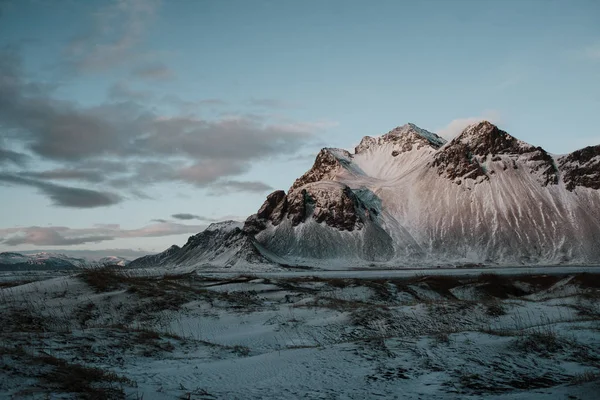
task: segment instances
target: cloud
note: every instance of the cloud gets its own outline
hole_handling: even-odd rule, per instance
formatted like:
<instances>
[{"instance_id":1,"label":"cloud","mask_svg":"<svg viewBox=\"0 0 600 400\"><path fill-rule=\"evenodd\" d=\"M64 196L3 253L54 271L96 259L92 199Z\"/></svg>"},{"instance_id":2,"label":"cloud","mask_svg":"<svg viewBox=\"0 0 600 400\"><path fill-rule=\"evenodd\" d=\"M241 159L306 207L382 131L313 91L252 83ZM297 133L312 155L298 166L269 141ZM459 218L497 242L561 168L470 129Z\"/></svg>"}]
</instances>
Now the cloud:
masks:
<instances>
[{"instance_id":1,"label":"cloud","mask_svg":"<svg viewBox=\"0 0 600 400\"><path fill-rule=\"evenodd\" d=\"M272 109L283 109L294 108L295 106L294 104L283 100L270 98L251 98L247 103L252 106L265 108Z\"/></svg>"},{"instance_id":2,"label":"cloud","mask_svg":"<svg viewBox=\"0 0 600 400\"><path fill-rule=\"evenodd\" d=\"M19 173L20 176L43 180L75 180L96 183L101 182L105 179L103 175L100 171L80 169L73 169L59 168L61 169L56 169L41 171L27 171Z\"/></svg>"},{"instance_id":3,"label":"cloud","mask_svg":"<svg viewBox=\"0 0 600 400\"><path fill-rule=\"evenodd\" d=\"M183 234L192 233L197 233L205 229L206 225L188 225L168 222L166 223L160 223L147 226L142 228L131 230L122 230L118 233L118 237L158 237Z\"/></svg>"},{"instance_id":4,"label":"cloud","mask_svg":"<svg viewBox=\"0 0 600 400\"><path fill-rule=\"evenodd\" d=\"M449 124L442 128L438 129L436 133L440 136L448 140L450 140L457 136L468 126L472 124L486 120L496 124L500 122L501 120L498 112L492 110L484 112L482 116L462 118L452 120Z\"/></svg>"},{"instance_id":5,"label":"cloud","mask_svg":"<svg viewBox=\"0 0 600 400\"><path fill-rule=\"evenodd\" d=\"M134 102L108 103L98 106L85 108L54 98L52 92L25 80L20 74L22 67L18 61L0 63L0 76L7 78L0 81L0 122L10 131L15 132L13 139L22 141L33 152L42 157L57 161L79 161L111 156L117 157L144 156L162 159L166 156L182 157L207 163L219 160L221 169L237 173L245 162L276 154L294 153L301 144L312 137L315 131L332 125L327 122L272 123L266 117L250 115L229 116L211 120L188 116L158 116L149 108ZM225 159L236 167L223 168Z\"/></svg>"},{"instance_id":6,"label":"cloud","mask_svg":"<svg viewBox=\"0 0 600 400\"><path fill-rule=\"evenodd\" d=\"M68 65L81 72L94 72L103 71L133 61L149 57L151 55L138 52L136 48L141 42L156 14L161 3L159 0L116 0L94 14L91 26L88 32L72 40L65 50Z\"/></svg>"},{"instance_id":7,"label":"cloud","mask_svg":"<svg viewBox=\"0 0 600 400\"><path fill-rule=\"evenodd\" d=\"M160 63L153 64L137 68L132 71L132 76L145 80L156 81L172 80L175 76L174 72L165 65Z\"/></svg>"},{"instance_id":8,"label":"cloud","mask_svg":"<svg viewBox=\"0 0 600 400\"><path fill-rule=\"evenodd\" d=\"M111 195L114 189L124 190L135 197L148 198L141 189L163 182L182 182L201 188L213 189L213 194L223 194L235 191L258 192L269 190L269 185L257 182L242 182L231 179L247 172L255 161L295 154L314 140L317 132L336 124L329 121L296 121L275 119L271 116L250 114L221 116L208 119L191 114L158 115L152 106L142 104L151 94L134 90L124 83L115 84L111 89L113 101L94 106L85 106L58 99L53 86L39 83L22 76L24 69L17 52L6 50L0 53L0 127L0 143L5 143L12 148L25 149L30 155L26 156L7 149L0 153L0 163L24 163L27 158L56 165L54 169L44 170L30 169L4 176L3 181L37 188L57 205L72 207L94 207L114 204L122 200L121 196ZM92 190L55 185L55 180L75 180L85 183L102 184L102 188ZM224 104L220 99L205 99L198 102ZM31 162L27 166L41 165Z\"/></svg>"},{"instance_id":9,"label":"cloud","mask_svg":"<svg viewBox=\"0 0 600 400\"><path fill-rule=\"evenodd\" d=\"M198 215L186 213L177 213L179 214L174 214L170 216L173 218L183 220L190 220L194 219L205 220L207 219Z\"/></svg>"},{"instance_id":10,"label":"cloud","mask_svg":"<svg viewBox=\"0 0 600 400\"><path fill-rule=\"evenodd\" d=\"M217 182L210 187L213 189L213 194L218 194L218 195L235 192L243 192L262 193L273 190L272 187L262 182L256 181L243 181L228 180Z\"/></svg>"},{"instance_id":11,"label":"cloud","mask_svg":"<svg viewBox=\"0 0 600 400\"><path fill-rule=\"evenodd\" d=\"M117 100L126 100L141 101L151 99L154 95L148 91L138 90L132 89L130 86L123 82L117 82L110 87L108 91L108 95L110 99Z\"/></svg>"},{"instance_id":12,"label":"cloud","mask_svg":"<svg viewBox=\"0 0 600 400\"><path fill-rule=\"evenodd\" d=\"M187 213L179 213L171 215L172 218L180 220L198 220L209 223L230 220L242 221L246 219L245 217L230 215L223 216L219 218L208 217L195 214ZM156 219L152 221L167 222L166 220L162 219Z\"/></svg>"},{"instance_id":13,"label":"cloud","mask_svg":"<svg viewBox=\"0 0 600 400\"><path fill-rule=\"evenodd\" d=\"M209 107L219 107L226 106L230 103L222 99L214 98L210 98L195 100L188 100L184 99L177 95L169 94L170 95L165 95L161 98L161 102L166 105L178 108L181 113L188 114L193 113L208 106Z\"/></svg>"},{"instance_id":14,"label":"cloud","mask_svg":"<svg viewBox=\"0 0 600 400\"><path fill-rule=\"evenodd\" d=\"M68 246L114 240L114 239L121 238L159 237L183 234L197 233L203 230L207 225L189 225L165 222L163 223L152 224L138 229L122 229L118 224L100 225L91 228L75 229L64 227L42 227L36 226L0 229L0 243L10 246L27 245L25 244L40 246Z\"/></svg>"},{"instance_id":15,"label":"cloud","mask_svg":"<svg viewBox=\"0 0 600 400\"><path fill-rule=\"evenodd\" d=\"M25 154L6 149L0 148L0 165L3 164L11 163L16 165L21 166L25 165L29 158L29 156Z\"/></svg>"},{"instance_id":16,"label":"cloud","mask_svg":"<svg viewBox=\"0 0 600 400\"><path fill-rule=\"evenodd\" d=\"M12 174L4 173L0 173L0 182L4 182L10 184L33 187L38 189L52 200L54 205L63 207L80 208L91 208L114 205L120 202L123 198L113 193L58 185L33 179L25 178Z\"/></svg>"},{"instance_id":17,"label":"cloud","mask_svg":"<svg viewBox=\"0 0 600 400\"><path fill-rule=\"evenodd\" d=\"M207 184L216 182L220 177L240 174L246 170L246 165L236 160L218 160L210 161L206 161L200 161L192 165L179 169L176 173L177 177L181 180L200 187L206 186Z\"/></svg>"},{"instance_id":18,"label":"cloud","mask_svg":"<svg viewBox=\"0 0 600 400\"><path fill-rule=\"evenodd\" d=\"M152 219L151 222L165 223L169 222L167 220L163 219Z\"/></svg>"},{"instance_id":19,"label":"cloud","mask_svg":"<svg viewBox=\"0 0 600 400\"><path fill-rule=\"evenodd\" d=\"M110 236L91 236L67 238L63 236L58 232L49 228L32 228L25 231L23 235L16 235L2 241L3 244L10 246L14 246L26 244L30 244L40 246L66 246L83 244L88 243L94 243L114 239Z\"/></svg>"}]
</instances>

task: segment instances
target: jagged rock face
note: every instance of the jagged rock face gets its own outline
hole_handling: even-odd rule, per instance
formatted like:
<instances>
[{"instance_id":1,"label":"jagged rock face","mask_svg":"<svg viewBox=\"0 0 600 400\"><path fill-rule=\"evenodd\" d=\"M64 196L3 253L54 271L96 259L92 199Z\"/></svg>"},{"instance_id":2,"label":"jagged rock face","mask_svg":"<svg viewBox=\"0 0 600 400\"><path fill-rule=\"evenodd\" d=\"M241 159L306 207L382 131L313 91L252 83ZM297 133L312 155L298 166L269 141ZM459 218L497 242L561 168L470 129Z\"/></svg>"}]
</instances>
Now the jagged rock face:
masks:
<instances>
[{"instance_id":1,"label":"jagged rock face","mask_svg":"<svg viewBox=\"0 0 600 400\"><path fill-rule=\"evenodd\" d=\"M284 191L280 190L269 194L266 200L257 213L248 217L245 222L243 230L250 234L255 234L266 228L268 221L274 225L278 225L286 214L288 210L288 203L286 195Z\"/></svg>"},{"instance_id":2,"label":"jagged rock face","mask_svg":"<svg viewBox=\"0 0 600 400\"><path fill-rule=\"evenodd\" d=\"M437 169L438 173L459 184L466 179L471 179L481 182L491 179L486 167L487 162L495 162L504 160L501 156L507 156L513 160L509 163L512 168L518 168L516 160L522 158L528 162L530 170L539 174L541 182L544 186L557 184L559 173L552 157L540 147L534 147L517 139L488 122L484 121L469 127L449 144L435 154L434 159L430 166ZM505 169L508 167L505 160Z\"/></svg>"},{"instance_id":3,"label":"jagged rock face","mask_svg":"<svg viewBox=\"0 0 600 400\"><path fill-rule=\"evenodd\" d=\"M312 217L318 223L324 222L329 226L343 231L345 230L349 231L362 228L362 222L359 214L361 209L365 208L349 187L345 186L332 190L328 188L324 190L318 187L307 185L309 186L299 191L293 192L288 195L289 208L288 217L292 219L292 225L296 226L301 223L306 221L307 217Z\"/></svg>"},{"instance_id":4,"label":"jagged rock face","mask_svg":"<svg viewBox=\"0 0 600 400\"><path fill-rule=\"evenodd\" d=\"M267 224L270 223L275 226L279 225L284 218L291 220L292 226L297 226L310 218L319 223L323 222L329 226L344 231L350 231L362 228L361 215L377 214L377 210L369 210L352 191L349 187L343 186L333 189L329 188L323 189L307 183L302 189L292 190L287 196L280 190L269 195L257 214L251 216L246 220L244 228L246 232L254 234L266 228Z\"/></svg>"},{"instance_id":5,"label":"jagged rock face","mask_svg":"<svg viewBox=\"0 0 600 400\"><path fill-rule=\"evenodd\" d=\"M590 146L572 153L559 159L559 165L562 172L563 170L563 180L568 190L573 191L577 186L595 189L600 189L600 145L595 146Z\"/></svg>"},{"instance_id":6,"label":"jagged rock face","mask_svg":"<svg viewBox=\"0 0 600 400\"><path fill-rule=\"evenodd\" d=\"M271 219L278 223L287 209L287 201L285 192L281 190L272 193L268 195L267 199L263 205L258 211L257 216L262 219Z\"/></svg>"},{"instance_id":7,"label":"jagged rock face","mask_svg":"<svg viewBox=\"0 0 600 400\"><path fill-rule=\"evenodd\" d=\"M493 155L500 154L522 154L529 150L527 145L505 132L499 129L494 125L486 121L483 121L468 128L456 139L449 145L452 146L455 142L465 144L469 152L473 155L485 156L489 154Z\"/></svg>"},{"instance_id":8,"label":"jagged rock face","mask_svg":"<svg viewBox=\"0 0 600 400\"><path fill-rule=\"evenodd\" d=\"M366 136L362 139L359 145L355 147L355 154L357 154L387 143L394 144L394 149L392 153L394 157L404 152L408 152L414 149L418 149L427 146L437 149L444 145L446 140L432 133L422 129L410 123L403 126L398 127L383 135L377 138Z\"/></svg>"},{"instance_id":9,"label":"jagged rock face","mask_svg":"<svg viewBox=\"0 0 600 400\"><path fill-rule=\"evenodd\" d=\"M338 149L332 149L326 148L321 150L317 156L312 168L301 177L295 181L290 190L290 191L301 187L309 183L325 180L331 180L343 166L344 161L333 153L338 153L348 158L352 157L350 153L344 150Z\"/></svg>"},{"instance_id":10,"label":"jagged rock face","mask_svg":"<svg viewBox=\"0 0 600 400\"><path fill-rule=\"evenodd\" d=\"M476 180L478 178L489 179L486 173L477 160L472 154L468 146L461 142L452 143L441 152L437 153L434 160L430 166L436 168L440 175L445 175L448 179L453 180L460 185L462 179L472 179Z\"/></svg>"}]
</instances>

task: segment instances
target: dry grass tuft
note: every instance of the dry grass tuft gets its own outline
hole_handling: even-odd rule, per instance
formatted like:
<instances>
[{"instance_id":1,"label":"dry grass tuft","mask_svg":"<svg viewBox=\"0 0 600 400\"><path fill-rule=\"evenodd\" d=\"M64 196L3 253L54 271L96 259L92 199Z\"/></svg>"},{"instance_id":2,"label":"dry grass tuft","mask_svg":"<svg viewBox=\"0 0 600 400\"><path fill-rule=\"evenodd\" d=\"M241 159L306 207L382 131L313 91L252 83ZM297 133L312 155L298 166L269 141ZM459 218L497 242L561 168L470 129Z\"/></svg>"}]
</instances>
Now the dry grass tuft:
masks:
<instances>
[{"instance_id":1,"label":"dry grass tuft","mask_svg":"<svg viewBox=\"0 0 600 400\"><path fill-rule=\"evenodd\" d=\"M42 383L32 388L22 390L16 396L22 396L35 393L44 393L48 396L55 396L63 393L76 395L78 399L92 400L107 399L125 399L123 385L136 387L136 383L127 378L99 368L90 367L75 363L70 363L65 360L46 353L34 354L27 351L20 347L0 347L2 369L10 371L12 375L34 376Z\"/></svg>"}]
</instances>

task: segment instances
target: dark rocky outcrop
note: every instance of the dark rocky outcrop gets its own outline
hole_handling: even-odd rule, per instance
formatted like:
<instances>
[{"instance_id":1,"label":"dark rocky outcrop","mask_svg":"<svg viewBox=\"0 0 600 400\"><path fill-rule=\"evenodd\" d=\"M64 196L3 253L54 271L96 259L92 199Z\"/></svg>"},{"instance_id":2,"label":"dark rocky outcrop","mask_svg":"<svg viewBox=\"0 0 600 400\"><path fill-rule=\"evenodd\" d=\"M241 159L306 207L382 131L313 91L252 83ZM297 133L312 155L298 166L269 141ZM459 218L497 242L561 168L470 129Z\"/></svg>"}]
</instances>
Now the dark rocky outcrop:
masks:
<instances>
[{"instance_id":1,"label":"dark rocky outcrop","mask_svg":"<svg viewBox=\"0 0 600 400\"><path fill-rule=\"evenodd\" d=\"M291 191L301 187L309 183L331 179L335 176L336 172L345 164L344 160L335 155L334 153L338 153L350 159L352 156L347 150L324 148L319 152L311 169L295 181L290 190Z\"/></svg>"},{"instance_id":2,"label":"dark rocky outcrop","mask_svg":"<svg viewBox=\"0 0 600 400\"><path fill-rule=\"evenodd\" d=\"M442 151L436 154L434 160L429 166L436 168L440 175L444 175L451 180L455 180L459 178L464 179L476 179L482 176L489 179L484 170L481 166L476 158L474 158L470 148L462 142L452 143ZM460 180L456 181L459 185Z\"/></svg>"},{"instance_id":3,"label":"dark rocky outcrop","mask_svg":"<svg viewBox=\"0 0 600 400\"><path fill-rule=\"evenodd\" d=\"M332 227L342 230L351 231L355 229L361 229L363 224L361 216L370 215L377 216L377 210L368 211L367 208L348 186L342 186L330 191L306 184L302 189L291 191L286 197L282 191L274 192L269 195L258 212L247 219L244 226L244 231L250 234L255 234L266 228L268 223L276 226L285 218L291 220L292 226L297 226L311 217L319 223L323 222Z\"/></svg>"},{"instance_id":4,"label":"dark rocky outcrop","mask_svg":"<svg viewBox=\"0 0 600 400\"><path fill-rule=\"evenodd\" d=\"M461 134L441 150L435 154L434 160L429 166L436 168L440 175L444 175L450 180L467 179L476 179L483 176L483 181L491 179L483 164L489 159L494 162L501 161L501 156L509 156L513 158L512 163L513 169L516 169L515 158L522 157L530 162L530 171L540 173L541 185L558 184L559 173L552 157L543 148L532 146L519 140L487 121L483 121L465 129Z\"/></svg>"},{"instance_id":5,"label":"dark rocky outcrop","mask_svg":"<svg viewBox=\"0 0 600 400\"><path fill-rule=\"evenodd\" d=\"M568 190L572 191L579 186L594 189L600 189L600 145L595 146L590 146L574 152L559 159L559 168L563 173L563 180Z\"/></svg>"}]
</instances>

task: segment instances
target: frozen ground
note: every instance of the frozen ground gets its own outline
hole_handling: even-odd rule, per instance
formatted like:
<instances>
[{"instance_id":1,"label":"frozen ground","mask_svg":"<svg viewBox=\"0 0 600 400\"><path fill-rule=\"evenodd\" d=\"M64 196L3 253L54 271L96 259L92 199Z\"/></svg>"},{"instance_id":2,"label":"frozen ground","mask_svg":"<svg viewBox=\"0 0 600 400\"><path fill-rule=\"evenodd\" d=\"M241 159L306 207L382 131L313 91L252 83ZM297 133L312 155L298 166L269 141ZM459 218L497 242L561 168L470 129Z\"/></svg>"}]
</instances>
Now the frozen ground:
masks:
<instances>
[{"instance_id":1,"label":"frozen ground","mask_svg":"<svg viewBox=\"0 0 600 400\"><path fill-rule=\"evenodd\" d=\"M600 273L587 269L503 270L493 274L464 269L445 276L443 271L416 272L399 274L392 271L306 273L278 273L254 275L212 274L193 272L159 276L155 271L91 270L44 280L24 274L18 280L0 276L0 398L259 399L302 398L333 399L397 398L402 399L597 399L600 392Z\"/></svg>"}]
</instances>

